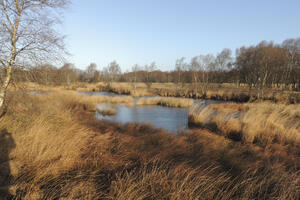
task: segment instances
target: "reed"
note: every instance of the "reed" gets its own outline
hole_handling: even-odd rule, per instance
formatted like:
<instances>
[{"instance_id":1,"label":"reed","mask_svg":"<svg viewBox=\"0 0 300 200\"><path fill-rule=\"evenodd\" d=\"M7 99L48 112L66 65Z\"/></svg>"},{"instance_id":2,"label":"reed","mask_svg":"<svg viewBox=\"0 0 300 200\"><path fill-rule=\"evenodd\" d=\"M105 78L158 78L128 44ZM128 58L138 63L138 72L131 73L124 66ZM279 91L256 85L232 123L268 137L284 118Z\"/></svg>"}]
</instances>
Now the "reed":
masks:
<instances>
[{"instance_id":1,"label":"reed","mask_svg":"<svg viewBox=\"0 0 300 200\"><path fill-rule=\"evenodd\" d=\"M25 87L31 90L42 91L62 91L66 90L83 91L87 91L91 92L96 91L106 91L113 92L117 94L125 94L130 95L134 97L153 96L171 97L212 99L215 100L229 101L240 102L252 102L257 101L257 95L255 90L249 91L249 88L245 86L236 87L235 84L227 83L220 84L216 84L212 83L208 85L207 89L204 94L197 92L195 94L192 84L188 83L185 84L184 87L179 86L173 83L153 83L150 89L143 83L139 82L136 86L136 90L134 90L132 83L124 82L116 82L112 83L108 86L105 82L100 82L98 83L74 83L68 86L50 86L40 85L33 83L22 83ZM284 91L272 88L270 88L265 91L264 99L260 99L259 101L271 101L275 103L296 104L300 102L300 92L292 91Z\"/></svg>"},{"instance_id":2,"label":"reed","mask_svg":"<svg viewBox=\"0 0 300 200\"><path fill-rule=\"evenodd\" d=\"M245 142L267 144L274 143L300 145L300 105L289 105L269 103L256 103L252 104L223 104L211 105L204 108L196 104L191 110L189 117L189 124L210 128L211 130L220 132L226 136L245 141Z\"/></svg>"},{"instance_id":3,"label":"reed","mask_svg":"<svg viewBox=\"0 0 300 200\"><path fill-rule=\"evenodd\" d=\"M193 105L193 101L192 99L178 98L173 98L169 97L165 98L161 97L155 97L151 98L143 98L139 99L136 103L138 105L159 105L169 107L180 107L178 108L190 107Z\"/></svg>"},{"instance_id":4,"label":"reed","mask_svg":"<svg viewBox=\"0 0 300 200\"><path fill-rule=\"evenodd\" d=\"M109 115L110 116L111 115L115 115L117 113L116 109L112 108L107 108L103 109L97 108L97 110L96 108L97 112L104 116Z\"/></svg>"}]
</instances>

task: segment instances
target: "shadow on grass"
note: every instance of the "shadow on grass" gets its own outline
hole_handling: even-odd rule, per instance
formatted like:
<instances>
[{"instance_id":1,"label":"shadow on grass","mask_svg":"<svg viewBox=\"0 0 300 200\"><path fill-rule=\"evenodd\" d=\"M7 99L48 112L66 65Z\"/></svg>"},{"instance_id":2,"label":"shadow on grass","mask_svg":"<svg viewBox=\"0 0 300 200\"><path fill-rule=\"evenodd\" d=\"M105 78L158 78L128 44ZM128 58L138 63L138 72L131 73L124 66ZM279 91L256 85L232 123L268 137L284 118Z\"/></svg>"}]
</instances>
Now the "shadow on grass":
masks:
<instances>
[{"instance_id":1,"label":"shadow on grass","mask_svg":"<svg viewBox=\"0 0 300 200\"><path fill-rule=\"evenodd\" d=\"M0 131L0 199L10 199L11 197L10 193L9 192L8 187L10 183L10 179L11 173L10 174L9 155L10 151L15 148L15 143L10 133L5 129L4 129Z\"/></svg>"}]
</instances>

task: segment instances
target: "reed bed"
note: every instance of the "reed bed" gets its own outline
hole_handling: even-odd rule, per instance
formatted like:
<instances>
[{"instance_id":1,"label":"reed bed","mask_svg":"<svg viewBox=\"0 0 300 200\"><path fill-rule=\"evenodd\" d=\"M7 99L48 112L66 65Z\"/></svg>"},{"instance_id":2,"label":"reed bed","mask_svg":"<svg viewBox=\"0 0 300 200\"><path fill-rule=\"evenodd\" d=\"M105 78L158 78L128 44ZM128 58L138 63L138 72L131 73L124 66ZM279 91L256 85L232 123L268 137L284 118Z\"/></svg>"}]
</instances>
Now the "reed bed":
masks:
<instances>
[{"instance_id":1,"label":"reed bed","mask_svg":"<svg viewBox=\"0 0 300 200\"><path fill-rule=\"evenodd\" d=\"M162 97L154 97L152 98L143 98L139 99L136 103L138 105L157 105L169 107L176 107L181 108L190 107L192 106L194 101L191 99L180 98Z\"/></svg>"},{"instance_id":2,"label":"reed bed","mask_svg":"<svg viewBox=\"0 0 300 200\"><path fill-rule=\"evenodd\" d=\"M112 97L106 96L99 96L93 95L91 96L87 96L83 97L84 101L98 103L102 103L119 104L133 104L134 100L132 97L122 97L116 96Z\"/></svg>"},{"instance_id":3,"label":"reed bed","mask_svg":"<svg viewBox=\"0 0 300 200\"><path fill-rule=\"evenodd\" d=\"M108 85L103 82L97 83L75 83L68 86L55 86L57 87L40 85L33 83L26 83L22 84L31 90L42 91L60 91L64 90L85 91L107 91L112 92L118 94L125 94L130 95L134 97L153 96L172 97L191 98L204 99L209 99L226 101L243 102L252 102L257 101L257 95L255 90L250 91L246 86L237 87L233 84L228 83L218 84L209 83L207 90L203 93L195 92L191 83L187 83L182 87L176 84L172 83L153 83L151 88L147 88L146 84L140 82L136 84L136 91L134 88L132 83L124 82L115 82ZM271 101L275 103L296 104L300 102L300 92L292 91L283 91L276 89L270 89L270 88L265 91L264 99L259 100Z\"/></svg>"},{"instance_id":4,"label":"reed bed","mask_svg":"<svg viewBox=\"0 0 300 200\"><path fill-rule=\"evenodd\" d=\"M191 110L189 117L189 125L197 125L209 128L214 131L220 132L220 133L237 140L241 140L250 143L255 143L268 144L272 143L291 144L299 146L300 144L300 105L288 105L269 103L256 103L252 104L223 104L211 105L204 108L196 104Z\"/></svg>"},{"instance_id":5,"label":"reed bed","mask_svg":"<svg viewBox=\"0 0 300 200\"><path fill-rule=\"evenodd\" d=\"M109 115L109 116L114 115L117 113L117 110L113 108L102 108L104 109L97 108L96 111L102 115L104 116Z\"/></svg>"},{"instance_id":6,"label":"reed bed","mask_svg":"<svg viewBox=\"0 0 300 200\"><path fill-rule=\"evenodd\" d=\"M192 84L187 83L182 87L176 84L172 83L153 83L151 88L147 88L144 83L137 83L137 88L135 92L131 83L122 82L122 83L114 82L107 88L102 87L102 89L114 92L118 94L129 94L136 97L149 96L176 97L186 98L209 99L226 101L243 102L252 102L257 100L257 95L255 90L249 91L249 88L245 87L246 86L237 87L233 84L226 83L220 84L214 84L212 83L208 85L207 90L203 93L195 92L193 88ZM300 92L286 91L282 91L274 89L266 89L263 101L264 100L271 101L277 103L295 104L300 102Z\"/></svg>"}]
</instances>

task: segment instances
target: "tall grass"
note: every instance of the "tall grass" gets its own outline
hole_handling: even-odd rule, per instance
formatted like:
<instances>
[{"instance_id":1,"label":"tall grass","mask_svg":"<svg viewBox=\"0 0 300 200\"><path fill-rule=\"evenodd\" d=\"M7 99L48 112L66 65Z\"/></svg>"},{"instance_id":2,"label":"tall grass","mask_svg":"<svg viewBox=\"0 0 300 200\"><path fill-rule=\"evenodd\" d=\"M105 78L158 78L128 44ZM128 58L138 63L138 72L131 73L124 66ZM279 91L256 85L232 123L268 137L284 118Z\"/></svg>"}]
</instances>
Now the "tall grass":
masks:
<instances>
[{"instance_id":1,"label":"tall grass","mask_svg":"<svg viewBox=\"0 0 300 200\"><path fill-rule=\"evenodd\" d=\"M288 154L288 148L282 145L271 144L266 148L250 144L244 144L230 140L206 130L194 130L182 135L171 135L160 129L155 129L148 124L134 123L123 125L107 121L98 121L95 117L95 101L78 94L57 92L43 95L15 94L9 97L8 113L0 121L0 131L6 130L10 134L15 144L7 158L0 153L1 158L6 158L10 168L9 180L5 183L12 199L299 199L299 156L292 154ZM0 169L2 173L3 166L1 162Z\"/></svg>"},{"instance_id":2,"label":"tall grass","mask_svg":"<svg viewBox=\"0 0 300 200\"><path fill-rule=\"evenodd\" d=\"M50 86L40 85L33 83L25 83L21 84L32 90L41 91L60 91L64 90L87 91L108 91L113 92L119 94L126 94L130 95L134 97L153 96L171 97L192 98L197 98L218 100L240 102L249 102L257 101L257 95L255 90L249 91L248 87L245 86L237 87L233 84L228 83L218 84L210 83L205 93L194 92L193 84L187 83L182 88L176 84L172 83L153 83L151 89L147 88L146 84L140 82L136 84L136 91L133 87L132 83L124 82L116 82L112 83L108 86L105 82L100 82L98 83L74 83L68 86L55 86L57 87ZM270 88L265 91L264 100L272 101L273 102L278 103L295 104L300 102L300 92L288 91L283 91Z\"/></svg>"},{"instance_id":3,"label":"tall grass","mask_svg":"<svg viewBox=\"0 0 300 200\"><path fill-rule=\"evenodd\" d=\"M233 139L242 140L246 142L252 143L271 144L269 143L291 144L300 146L300 105L288 105L268 103L257 103L253 104L245 104L241 105L237 104L223 104L211 105L204 108L199 108L199 105L195 105L189 115L189 123L192 125L198 125L210 128L215 131L218 131Z\"/></svg>"},{"instance_id":4,"label":"tall grass","mask_svg":"<svg viewBox=\"0 0 300 200\"><path fill-rule=\"evenodd\" d=\"M117 113L116 109L112 108L104 108L102 109L98 108L95 110L99 113L104 116L109 115L115 115Z\"/></svg>"},{"instance_id":5,"label":"tall grass","mask_svg":"<svg viewBox=\"0 0 300 200\"><path fill-rule=\"evenodd\" d=\"M143 83L137 83L137 88L135 92L131 84L132 83L116 83L111 84L108 90L119 94L130 94L137 97L148 96L176 97L193 98L198 98L229 101L242 102L254 101L257 100L257 95L255 90L249 91L248 87L245 86L237 87L233 84L224 83L222 84L216 84L212 83L208 85L206 92L202 94L198 92L195 93L192 84L188 83L185 84L184 87L180 87L176 84L172 83L153 83L150 89ZM278 102L290 104L299 103L300 101L300 92L284 91L276 90L271 88L265 91L264 100L272 101L278 103Z\"/></svg>"},{"instance_id":6,"label":"tall grass","mask_svg":"<svg viewBox=\"0 0 300 200\"><path fill-rule=\"evenodd\" d=\"M154 97L152 98L143 98L139 99L136 103L138 105L159 105L169 107L191 107L193 104L193 100L191 99L180 98L162 97Z\"/></svg>"}]
</instances>

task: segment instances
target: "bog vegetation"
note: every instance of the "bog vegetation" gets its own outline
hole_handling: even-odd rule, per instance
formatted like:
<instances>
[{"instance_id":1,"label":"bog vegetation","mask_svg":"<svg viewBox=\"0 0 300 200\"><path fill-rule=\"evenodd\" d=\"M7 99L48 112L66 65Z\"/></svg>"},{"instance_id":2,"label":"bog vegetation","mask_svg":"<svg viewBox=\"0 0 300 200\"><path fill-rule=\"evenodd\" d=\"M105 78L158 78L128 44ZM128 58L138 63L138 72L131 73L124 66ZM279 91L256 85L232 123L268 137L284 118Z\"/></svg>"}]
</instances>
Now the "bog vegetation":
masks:
<instances>
[{"instance_id":1,"label":"bog vegetation","mask_svg":"<svg viewBox=\"0 0 300 200\"><path fill-rule=\"evenodd\" d=\"M300 105L284 105L268 103L259 103L255 104L215 104L204 107L200 104L193 106L189 115L189 121L190 125L204 127L234 140L263 145L269 145L267 144L277 143L285 145L294 145L300 149Z\"/></svg>"},{"instance_id":2,"label":"bog vegetation","mask_svg":"<svg viewBox=\"0 0 300 200\"><path fill-rule=\"evenodd\" d=\"M7 114L0 119L1 139L1 183L7 183L6 187L1 187L1 195L7 195L14 199L196 199L299 199L299 142L295 136L295 131L299 129L296 124L288 121L297 119L299 114L293 107L281 105L276 110L274 105L259 104L240 106L213 106L208 109L225 114L239 112L245 112L244 123L257 121L258 125L263 124L264 120L269 122L266 127L262 126L252 126L252 132L249 124L241 131L247 136L245 140L237 140L228 136L230 129L239 131L239 125L231 127L223 121L217 121L217 126L224 134L206 129L193 129L182 135L170 134L161 129L156 129L147 124L139 123L132 123L123 125L112 122L95 120L95 99L71 92L53 92L47 95L37 95L18 92L9 94L9 108ZM274 136L269 132L273 122L280 126L276 134L279 140L273 140ZM257 116L252 114L256 109L260 110L262 106L264 109ZM285 119L279 124L278 117ZM256 135L260 139L255 143Z\"/></svg>"},{"instance_id":3,"label":"bog vegetation","mask_svg":"<svg viewBox=\"0 0 300 200\"><path fill-rule=\"evenodd\" d=\"M166 97L156 97L152 98L143 98L139 99L136 103L138 105L157 105L169 107L179 107L183 108L186 107L190 107L192 106L194 101L191 99L178 98Z\"/></svg>"}]
</instances>

